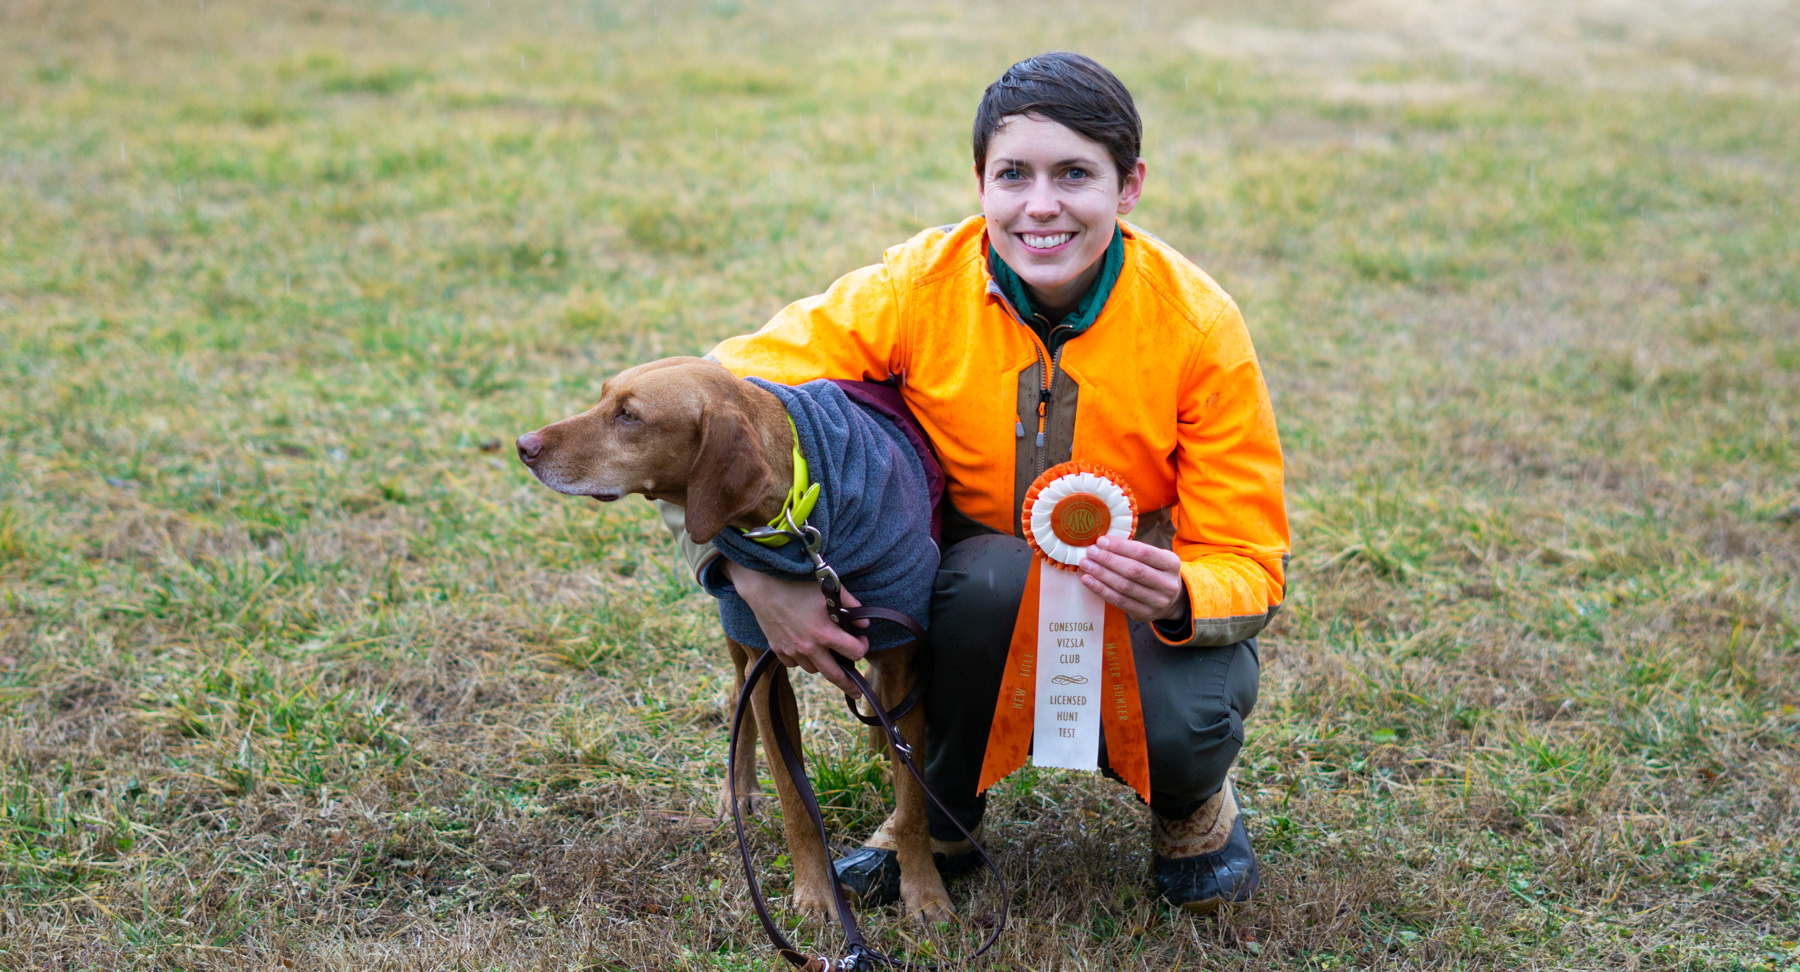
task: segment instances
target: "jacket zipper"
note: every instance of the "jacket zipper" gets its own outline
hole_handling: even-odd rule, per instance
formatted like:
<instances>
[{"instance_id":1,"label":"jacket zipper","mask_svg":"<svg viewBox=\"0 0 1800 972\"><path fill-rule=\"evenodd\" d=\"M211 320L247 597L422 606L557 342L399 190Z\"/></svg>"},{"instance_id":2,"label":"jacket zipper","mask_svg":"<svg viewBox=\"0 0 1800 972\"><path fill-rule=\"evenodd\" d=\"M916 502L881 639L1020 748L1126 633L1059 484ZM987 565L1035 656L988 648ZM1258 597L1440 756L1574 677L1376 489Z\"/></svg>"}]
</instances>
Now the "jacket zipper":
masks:
<instances>
[{"instance_id":1,"label":"jacket zipper","mask_svg":"<svg viewBox=\"0 0 1800 972\"><path fill-rule=\"evenodd\" d=\"M1037 415L1035 475L1042 475L1047 469L1046 443L1047 411L1053 400L1052 390L1054 377L1063 350L1060 346L1053 356L1031 327L1024 322L1017 311L998 289L990 278L990 292L997 296L1010 317L1023 329L1032 342L1044 375L1043 384L1039 391ZM1022 421L1015 420L1016 437L1023 438L1024 432ZM1056 331L1069 325L1060 324L1050 330L1050 335L1054 335Z\"/></svg>"},{"instance_id":2,"label":"jacket zipper","mask_svg":"<svg viewBox=\"0 0 1800 972\"><path fill-rule=\"evenodd\" d=\"M1037 412L1035 475L1041 475L1047 470L1046 435L1048 409L1053 401L1053 381L1064 347L1059 347L1053 355L1049 353L1046 346L1028 326L1027 335L1032 339L1044 374L1043 386L1039 390ZM1054 335L1056 327L1050 333Z\"/></svg>"}]
</instances>

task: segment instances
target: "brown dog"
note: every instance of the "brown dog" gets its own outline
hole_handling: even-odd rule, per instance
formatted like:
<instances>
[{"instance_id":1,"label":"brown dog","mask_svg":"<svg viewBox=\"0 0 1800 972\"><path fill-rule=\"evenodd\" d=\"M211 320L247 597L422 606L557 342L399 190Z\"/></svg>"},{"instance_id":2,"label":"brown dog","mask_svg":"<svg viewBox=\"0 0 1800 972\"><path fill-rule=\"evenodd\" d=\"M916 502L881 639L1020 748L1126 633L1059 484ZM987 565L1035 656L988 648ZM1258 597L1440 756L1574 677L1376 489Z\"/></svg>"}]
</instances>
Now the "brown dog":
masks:
<instances>
[{"instance_id":1,"label":"brown dog","mask_svg":"<svg viewBox=\"0 0 1800 972\"><path fill-rule=\"evenodd\" d=\"M675 357L648 363L626 370L603 384L599 403L587 411L518 437L519 457L547 487L609 503L633 492L686 507L686 532L702 544L729 526L751 528L779 516L793 476L792 435L781 400L714 363L699 358ZM754 748L760 734L781 804L794 877L793 907L802 912L828 915L832 909L830 860L814 835L792 779L772 747L773 717L766 696L759 690L753 698L756 731L740 735L739 764L749 769L726 783L720 799L746 805L755 791ZM897 807L876 838L896 852L902 874L902 898L908 912L933 922L955 914L931 855L924 796L915 779L890 755ZM883 706L896 706L913 682L916 646L907 645L870 654L874 688ZM797 706L785 667L772 670L782 718L790 739L800 739ZM735 669L734 698L740 693L752 649L726 637ZM926 733L921 709L917 706L898 723L908 740L919 748Z\"/></svg>"}]
</instances>

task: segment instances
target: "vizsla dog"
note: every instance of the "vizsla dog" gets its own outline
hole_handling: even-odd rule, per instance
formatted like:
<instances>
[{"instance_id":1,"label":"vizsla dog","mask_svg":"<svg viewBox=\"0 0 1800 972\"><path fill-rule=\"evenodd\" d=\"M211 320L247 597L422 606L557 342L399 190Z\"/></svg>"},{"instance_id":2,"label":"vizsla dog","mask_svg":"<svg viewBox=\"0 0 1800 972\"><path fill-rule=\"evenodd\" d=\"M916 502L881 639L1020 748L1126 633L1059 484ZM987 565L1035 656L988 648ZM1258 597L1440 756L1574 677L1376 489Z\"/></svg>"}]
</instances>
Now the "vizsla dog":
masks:
<instances>
[{"instance_id":1,"label":"vizsla dog","mask_svg":"<svg viewBox=\"0 0 1800 972\"><path fill-rule=\"evenodd\" d=\"M603 384L599 403L589 410L518 437L520 457L543 484L559 492L611 502L633 492L686 507L686 532L702 544L729 528L753 528L779 516L794 474L794 431L782 400L766 389L738 378L716 363L692 357L663 359L628 369ZM831 913L831 861L811 830L793 782L772 747L774 712L761 691L754 695L755 730L740 737L739 764L752 769L726 781L721 800L747 805L755 789L754 748L760 735L781 804L794 877L793 907L805 913ZM908 912L929 921L949 918L954 912L931 854L923 794L912 775L890 758L897 807L882 827L882 836L898 854L903 902ZM910 644L871 653L873 685L884 707L899 703L915 679L915 646ZM774 668L780 714L790 738L800 739L797 706L785 668ZM899 724L915 748L923 743L925 729L922 711L916 706ZM739 691L753 649L727 636Z\"/></svg>"}]
</instances>

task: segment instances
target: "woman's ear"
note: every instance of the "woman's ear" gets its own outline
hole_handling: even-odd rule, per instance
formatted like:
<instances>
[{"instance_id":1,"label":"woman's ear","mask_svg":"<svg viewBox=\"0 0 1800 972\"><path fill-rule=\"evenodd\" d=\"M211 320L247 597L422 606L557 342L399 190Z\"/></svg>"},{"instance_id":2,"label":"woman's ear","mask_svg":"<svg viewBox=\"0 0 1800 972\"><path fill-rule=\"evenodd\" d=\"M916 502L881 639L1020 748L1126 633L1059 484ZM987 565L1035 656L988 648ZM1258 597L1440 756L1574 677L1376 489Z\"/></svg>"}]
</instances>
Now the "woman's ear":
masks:
<instances>
[{"instance_id":1,"label":"woman's ear","mask_svg":"<svg viewBox=\"0 0 1800 972\"><path fill-rule=\"evenodd\" d=\"M1147 166L1143 158L1138 158L1130 174L1126 176L1123 182L1117 211L1119 215L1128 215L1140 199L1147 173Z\"/></svg>"},{"instance_id":2,"label":"woman's ear","mask_svg":"<svg viewBox=\"0 0 1800 972\"><path fill-rule=\"evenodd\" d=\"M759 504L772 483L773 473L761 454L759 437L753 435L749 422L737 405L718 402L709 406L700 423L700 442L688 478L685 529L696 543L708 543L731 522Z\"/></svg>"}]
</instances>

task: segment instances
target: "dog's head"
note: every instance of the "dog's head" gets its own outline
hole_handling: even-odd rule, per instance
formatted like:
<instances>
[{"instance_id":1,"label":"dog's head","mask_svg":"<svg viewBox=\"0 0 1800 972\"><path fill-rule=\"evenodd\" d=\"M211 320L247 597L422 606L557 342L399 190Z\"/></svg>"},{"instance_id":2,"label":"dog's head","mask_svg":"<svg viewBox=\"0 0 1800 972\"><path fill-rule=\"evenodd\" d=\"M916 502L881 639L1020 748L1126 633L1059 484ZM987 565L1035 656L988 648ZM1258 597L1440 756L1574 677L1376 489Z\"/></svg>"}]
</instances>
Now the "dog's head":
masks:
<instances>
[{"instance_id":1,"label":"dog's head","mask_svg":"<svg viewBox=\"0 0 1800 972\"><path fill-rule=\"evenodd\" d=\"M675 357L635 366L604 382L597 406L517 438L518 455L543 484L557 491L609 502L634 492L686 506L686 530L697 542L708 542L729 523L758 506L774 483L771 469L763 454L763 442L751 421L753 410L745 384L719 364L694 357Z\"/></svg>"}]
</instances>

